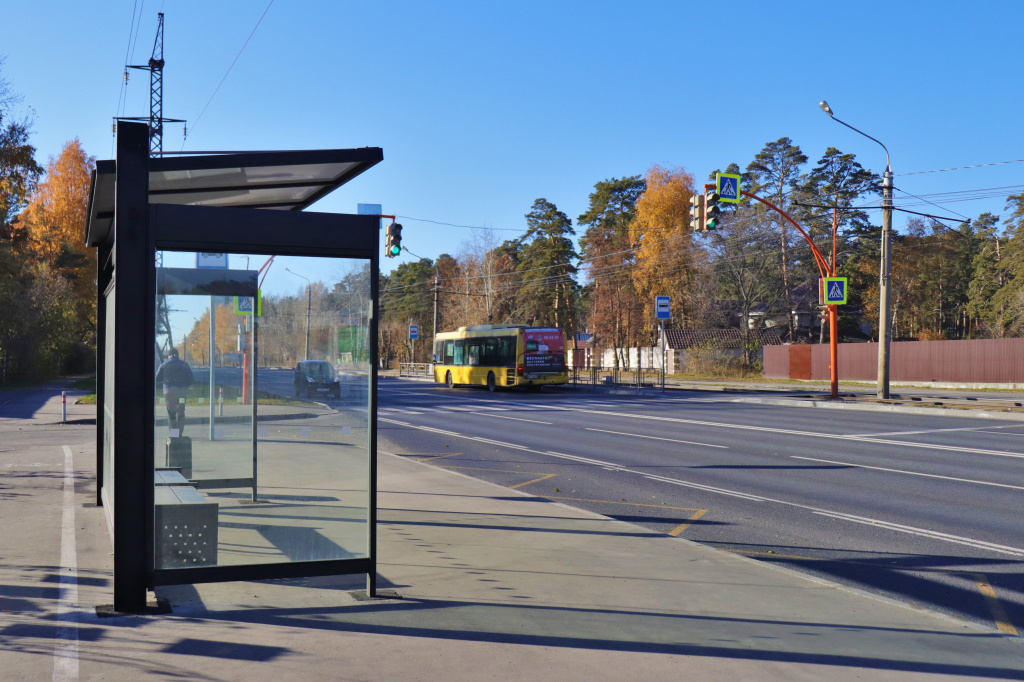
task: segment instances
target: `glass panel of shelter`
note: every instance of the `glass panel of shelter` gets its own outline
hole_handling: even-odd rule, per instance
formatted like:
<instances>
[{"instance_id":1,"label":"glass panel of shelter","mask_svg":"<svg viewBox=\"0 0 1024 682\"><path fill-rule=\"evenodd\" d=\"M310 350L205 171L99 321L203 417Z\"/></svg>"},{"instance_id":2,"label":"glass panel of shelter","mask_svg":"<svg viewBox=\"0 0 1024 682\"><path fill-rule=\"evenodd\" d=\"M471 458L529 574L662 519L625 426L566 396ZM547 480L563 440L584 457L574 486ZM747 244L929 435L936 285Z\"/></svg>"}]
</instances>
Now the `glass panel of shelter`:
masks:
<instances>
[{"instance_id":1,"label":"glass panel of shelter","mask_svg":"<svg viewBox=\"0 0 1024 682\"><path fill-rule=\"evenodd\" d=\"M153 465L155 470L154 568L164 569L360 558L368 557L370 346L370 264L368 260L227 254L228 267L215 273L197 270L195 253L164 251L157 278Z\"/></svg>"}]
</instances>

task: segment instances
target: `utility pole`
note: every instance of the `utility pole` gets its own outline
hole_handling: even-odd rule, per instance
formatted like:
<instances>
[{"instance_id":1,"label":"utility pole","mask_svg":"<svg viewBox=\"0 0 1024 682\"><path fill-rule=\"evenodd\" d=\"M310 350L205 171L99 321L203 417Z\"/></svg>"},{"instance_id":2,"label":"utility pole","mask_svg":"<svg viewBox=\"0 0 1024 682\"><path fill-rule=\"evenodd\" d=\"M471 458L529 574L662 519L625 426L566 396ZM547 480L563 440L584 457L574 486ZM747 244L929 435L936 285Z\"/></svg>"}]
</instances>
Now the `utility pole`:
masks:
<instances>
[{"instance_id":1,"label":"utility pole","mask_svg":"<svg viewBox=\"0 0 1024 682\"><path fill-rule=\"evenodd\" d=\"M434 298L433 321L433 337L435 340L438 333L439 297L440 285L439 276L435 273L434 284Z\"/></svg>"},{"instance_id":2,"label":"utility pole","mask_svg":"<svg viewBox=\"0 0 1024 682\"><path fill-rule=\"evenodd\" d=\"M876 394L878 399L884 400L890 398L889 383L891 325L891 263L892 205L892 180L893 176L888 149L882 142L837 118L826 101L822 100L819 104L820 108L835 121L882 146L887 158L887 164L883 177L883 195L880 277L879 342L877 388Z\"/></svg>"},{"instance_id":3,"label":"utility pole","mask_svg":"<svg viewBox=\"0 0 1024 682\"><path fill-rule=\"evenodd\" d=\"M879 342L877 389L877 399L887 400L890 396L890 353L891 331L891 257L892 225L892 182L893 174L888 164L883 175L883 196L880 281Z\"/></svg>"}]
</instances>

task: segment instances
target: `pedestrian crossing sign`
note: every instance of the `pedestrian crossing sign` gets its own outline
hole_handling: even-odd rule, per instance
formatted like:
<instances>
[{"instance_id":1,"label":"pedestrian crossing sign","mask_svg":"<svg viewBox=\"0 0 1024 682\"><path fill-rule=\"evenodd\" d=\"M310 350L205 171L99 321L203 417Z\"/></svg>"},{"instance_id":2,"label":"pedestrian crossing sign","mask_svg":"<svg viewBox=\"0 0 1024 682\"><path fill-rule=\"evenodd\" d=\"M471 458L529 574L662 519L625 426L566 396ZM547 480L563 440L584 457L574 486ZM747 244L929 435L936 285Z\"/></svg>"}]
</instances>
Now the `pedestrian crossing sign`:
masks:
<instances>
[{"instance_id":1,"label":"pedestrian crossing sign","mask_svg":"<svg viewBox=\"0 0 1024 682\"><path fill-rule=\"evenodd\" d=\"M827 277L823 279L824 304L828 305L847 304L848 292L848 278L842 277Z\"/></svg>"},{"instance_id":2,"label":"pedestrian crossing sign","mask_svg":"<svg viewBox=\"0 0 1024 682\"><path fill-rule=\"evenodd\" d=\"M717 191L721 202L738 204L741 200L740 187L741 176L738 174L722 173L718 173L716 177Z\"/></svg>"}]
</instances>

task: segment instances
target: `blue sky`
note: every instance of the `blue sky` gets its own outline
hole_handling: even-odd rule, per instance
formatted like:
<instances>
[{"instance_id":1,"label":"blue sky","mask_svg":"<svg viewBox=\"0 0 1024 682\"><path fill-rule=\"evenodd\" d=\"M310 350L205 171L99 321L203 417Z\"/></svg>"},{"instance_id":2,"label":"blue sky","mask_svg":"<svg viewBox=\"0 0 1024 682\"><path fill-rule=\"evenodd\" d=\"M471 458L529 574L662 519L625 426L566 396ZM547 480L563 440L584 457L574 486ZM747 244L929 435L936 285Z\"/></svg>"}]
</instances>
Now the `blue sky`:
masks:
<instances>
[{"instance_id":1,"label":"blue sky","mask_svg":"<svg viewBox=\"0 0 1024 682\"><path fill-rule=\"evenodd\" d=\"M855 154L864 166L881 172L886 160L879 146L828 119L816 103L826 98L838 117L883 141L891 152L896 188L918 195L999 187L987 199L908 207L925 212L973 217L984 211L1002 214L1006 194L1024 190L1024 163L903 176L911 172L1024 159L1021 74L1024 4L1019 1L858 3L530 2L501 3L327 2L275 0L212 102L210 97L267 6L267 1L124 0L88 3L56 1L7 3L0 26L0 55L6 55L3 73L35 113L34 140L42 163L76 135L96 158L109 158L133 11L142 18L132 63L145 63L152 49L158 11L165 12L164 116L189 119L187 150L280 149L381 146L385 161L315 206L314 210L354 213L357 202L382 203L385 212L447 223L493 227L499 240L520 235L533 199L545 196L574 220L585 210L595 181L642 173L653 164L684 167L699 180L731 162L746 166L765 143L788 135L815 162L829 145ZM402 218L404 245L421 257L457 252L474 231ZM148 114L148 74L134 70L122 113L139 116ZM182 148L181 126L170 123L165 134L165 150ZM381 263L387 270L412 257L404 256Z\"/></svg>"}]
</instances>

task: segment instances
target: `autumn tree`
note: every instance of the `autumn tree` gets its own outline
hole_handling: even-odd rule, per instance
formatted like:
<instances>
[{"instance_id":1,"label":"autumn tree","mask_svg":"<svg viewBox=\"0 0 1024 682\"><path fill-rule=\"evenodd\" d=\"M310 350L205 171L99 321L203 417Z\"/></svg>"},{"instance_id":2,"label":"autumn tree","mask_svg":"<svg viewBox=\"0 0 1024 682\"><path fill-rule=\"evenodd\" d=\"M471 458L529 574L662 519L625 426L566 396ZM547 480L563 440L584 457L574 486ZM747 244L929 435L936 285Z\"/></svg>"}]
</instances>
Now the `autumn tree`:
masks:
<instances>
[{"instance_id":1,"label":"autumn tree","mask_svg":"<svg viewBox=\"0 0 1024 682\"><path fill-rule=\"evenodd\" d=\"M66 143L58 157L49 159L44 179L36 186L26 207L18 217L17 222L25 236L24 252L35 264L46 264L50 271L66 279L70 285L71 302L79 323L72 333L75 339L92 342L96 323L95 308L95 256L84 243L92 171L96 168L94 158L87 155L77 138Z\"/></svg>"},{"instance_id":2,"label":"autumn tree","mask_svg":"<svg viewBox=\"0 0 1024 682\"><path fill-rule=\"evenodd\" d=\"M672 296L673 319L678 327L687 327L694 318L697 307L694 294L703 253L701 248L695 245L689 225L690 198L693 194L694 178L682 168L667 169L659 166L652 166L645 175L646 189L636 203L636 217L630 225L630 243L636 245L635 266L630 270L636 293L643 305L643 319L650 322L653 336L654 298L658 295Z\"/></svg>"}]
</instances>

